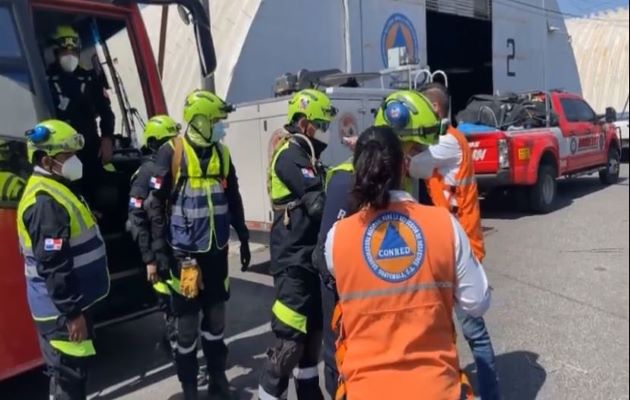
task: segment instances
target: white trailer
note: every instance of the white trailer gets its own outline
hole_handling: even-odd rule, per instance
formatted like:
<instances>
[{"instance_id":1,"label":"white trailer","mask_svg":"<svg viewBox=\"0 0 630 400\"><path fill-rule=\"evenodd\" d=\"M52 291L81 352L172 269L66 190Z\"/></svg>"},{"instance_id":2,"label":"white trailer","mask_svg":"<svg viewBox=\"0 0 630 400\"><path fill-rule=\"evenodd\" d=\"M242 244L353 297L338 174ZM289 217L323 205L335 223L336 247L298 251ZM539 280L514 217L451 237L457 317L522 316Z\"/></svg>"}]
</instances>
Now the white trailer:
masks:
<instances>
[{"instance_id":1,"label":"white trailer","mask_svg":"<svg viewBox=\"0 0 630 400\"><path fill-rule=\"evenodd\" d=\"M287 124L287 108L289 97L284 96L265 100L264 101L240 104L235 112L231 114L227 123L226 136L223 141L229 147L237 172L245 209L245 218L251 230L268 231L274 218L267 190L267 173L270 161L270 157L279 136L278 130ZM356 135L370 126L374 118L372 111L380 106L384 98L392 90L331 87L326 90L339 112L329 130L329 145L322 157L322 162L326 165L333 165L352 156L350 150L341 143L342 137Z\"/></svg>"}]
</instances>

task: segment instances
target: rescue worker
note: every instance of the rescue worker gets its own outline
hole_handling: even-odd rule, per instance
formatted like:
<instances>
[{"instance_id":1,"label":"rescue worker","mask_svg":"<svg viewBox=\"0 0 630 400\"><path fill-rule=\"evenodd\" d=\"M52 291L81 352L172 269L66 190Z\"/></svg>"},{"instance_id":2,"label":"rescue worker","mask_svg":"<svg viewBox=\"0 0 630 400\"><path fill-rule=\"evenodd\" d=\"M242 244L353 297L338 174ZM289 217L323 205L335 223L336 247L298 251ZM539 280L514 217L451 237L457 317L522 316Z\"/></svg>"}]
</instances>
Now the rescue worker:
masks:
<instances>
[{"instance_id":1,"label":"rescue worker","mask_svg":"<svg viewBox=\"0 0 630 400\"><path fill-rule=\"evenodd\" d=\"M334 309L338 299L334 289L334 281L327 271L323 255L325 241L327 234L337 220L345 217L351 212L349 195L354 177L354 168L351 159L327 171L326 200L319 236L318 248L314 253L314 263L321 274L323 286L322 292L324 316L324 348L325 382L328 393L333 397L337 389L338 373L335 358L335 343L339 334L331 327ZM398 91L387 97L378 111L375 121L377 125L393 125L399 127L395 131L402 143L404 152L407 156L415 153L423 146L436 142L443 128L440 122L432 111L430 103L417 92L409 91ZM344 138L344 143L354 151L358 137ZM408 176L403 176L403 185L409 193L412 189L412 183ZM429 197L420 190L420 203L431 205L430 201L424 199Z\"/></svg>"},{"instance_id":2,"label":"rescue worker","mask_svg":"<svg viewBox=\"0 0 630 400\"><path fill-rule=\"evenodd\" d=\"M19 200L25 186L25 181L19 176L13 173L10 163L11 157L9 141L8 142L0 138L0 202L15 202Z\"/></svg>"},{"instance_id":3,"label":"rescue worker","mask_svg":"<svg viewBox=\"0 0 630 400\"><path fill-rule=\"evenodd\" d=\"M66 122L79 131L85 137L85 145L78 155L84 166L84 176L80 183L84 194L90 204L96 205L101 208L106 206L98 204L99 197L97 191L104 175L103 165L111 162L113 151L113 138L115 126L115 118L105 85L93 72L85 70L79 65L81 46L81 42L78 32L68 25L59 25L52 35L51 39L55 56L55 63L49 66L47 74L56 112L57 118ZM96 120L97 116L100 120L100 137Z\"/></svg>"},{"instance_id":4,"label":"rescue worker","mask_svg":"<svg viewBox=\"0 0 630 400\"><path fill-rule=\"evenodd\" d=\"M312 252L316 247L324 200L324 172L318 159L326 147L326 132L336 112L327 95L313 88L297 92L288 103L288 124L284 128L286 135L279 143L272 157L268 174L269 191L274 211L274 219L270 235L271 273L274 278L276 297L272 310L272 329L277 339L276 345L267 352L267 359L260 379L259 396L261 400L277 399L285 397L291 374L295 380L298 399L322 399L317 366L321 350L322 332L321 292L319 275L312 262Z\"/></svg>"},{"instance_id":5,"label":"rescue worker","mask_svg":"<svg viewBox=\"0 0 630 400\"><path fill-rule=\"evenodd\" d=\"M340 301L340 334L337 357L342 377L337 398L356 399L412 399L451 400L461 398L462 391L452 312L455 302L471 315L480 316L489 308L490 293L483 267L473 255L467 238L457 220L444 209L420 205L406 192L400 190L406 167L401 141L390 127L372 127L362 134L358 142L353 161L355 177L351 193L352 208L358 212L335 223L327 237L325 254L328 270L334 277Z\"/></svg>"},{"instance_id":6,"label":"rescue worker","mask_svg":"<svg viewBox=\"0 0 630 400\"><path fill-rule=\"evenodd\" d=\"M175 291L172 295L173 310L177 319L177 343L176 362L178 377L182 385L185 399L196 399L198 395L197 383L198 365L196 353L200 325L201 343L210 379L210 393L225 398L231 398L229 383L225 374L228 350L224 340L225 316L225 303L230 297L228 266L228 243L231 223L241 243L240 251L242 267L246 267L250 264L249 231L245 224L244 211L236 173L228 147L217 141L224 133L223 119L234 109L213 93L205 91L195 91L187 97L184 109L184 120L188 125L184 136L178 136L160 148L156 160L156 169L150 180L151 191L146 207L150 218L163 218L169 221L167 238L177 261L175 269L171 271L172 286ZM166 241L154 236L163 245L158 251L167 254ZM199 326L200 311L203 317Z\"/></svg>"},{"instance_id":7,"label":"rescue worker","mask_svg":"<svg viewBox=\"0 0 630 400\"><path fill-rule=\"evenodd\" d=\"M172 311L171 302L171 268L174 261L169 247L163 243L165 225L164 218L149 218L145 202L150 194L150 182L155 170L155 159L160 147L179 134L180 125L167 115L158 115L150 119L145 126L141 146L144 156L141 166L132 178L130 192L129 215L128 219L130 232L139 247L142 259L147 271L147 281L152 284L158 298L158 306L164 314L165 328L165 336L170 351L174 354L177 346L175 318Z\"/></svg>"},{"instance_id":8,"label":"rescue worker","mask_svg":"<svg viewBox=\"0 0 630 400\"><path fill-rule=\"evenodd\" d=\"M457 218L469 238L474 254L481 263L485 257L485 251L478 196L471 150L464 134L449 124L447 134L440 136L438 143L430 146L410 160L409 175L416 179L426 180L428 190L434 205L448 209ZM457 314L465 338L468 342L476 363L481 400L495 400L500 398L498 378L496 368L496 359L490 336L483 318L475 318L457 310ZM437 82L424 87L422 92L431 102L436 113L443 119L447 119L450 111L450 98L447 88Z\"/></svg>"},{"instance_id":9,"label":"rescue worker","mask_svg":"<svg viewBox=\"0 0 630 400\"><path fill-rule=\"evenodd\" d=\"M108 295L110 284L107 263L105 244L92 213L84 200L70 189L70 183L82 177L82 164L76 154L84 145L83 137L73 128L64 122L56 120L48 120L39 124L27 133L29 151L34 168L18 207L18 232L22 254L25 259L26 290L31 313L37 329L41 351L51 379L50 388L50 398L54 400L75 400L86 399L87 361L96 354L93 342L93 327L90 315L90 308Z\"/></svg>"}]
</instances>

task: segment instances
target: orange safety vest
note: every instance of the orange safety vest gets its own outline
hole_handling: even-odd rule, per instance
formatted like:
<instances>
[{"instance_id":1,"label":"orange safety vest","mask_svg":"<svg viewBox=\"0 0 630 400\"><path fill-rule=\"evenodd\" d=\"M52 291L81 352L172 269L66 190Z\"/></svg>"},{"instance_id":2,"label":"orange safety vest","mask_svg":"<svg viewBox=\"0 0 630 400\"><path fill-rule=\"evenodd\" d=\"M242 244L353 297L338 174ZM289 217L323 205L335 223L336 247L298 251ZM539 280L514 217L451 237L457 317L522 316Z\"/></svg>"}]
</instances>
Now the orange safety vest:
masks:
<instances>
[{"instance_id":1,"label":"orange safety vest","mask_svg":"<svg viewBox=\"0 0 630 400\"><path fill-rule=\"evenodd\" d=\"M452 314L454 303L455 272L454 235L449 214L443 209L423 206L410 201L393 202L387 210L377 212L364 210L337 222L334 235L332 258L339 299L333 322L335 328L340 328L340 337L337 344L337 360L341 382L337 397L351 400L390 399L407 399L458 400L461 393L460 373Z\"/></svg>"},{"instance_id":2,"label":"orange safety vest","mask_svg":"<svg viewBox=\"0 0 630 400\"><path fill-rule=\"evenodd\" d=\"M462 151L462 159L455 177L456 184L452 186L445 183L444 177L439 174L438 169L434 170L433 176L427 180L428 191L435 206L447 208L454 214L464 229L467 235L476 258L481 262L485 257L485 250L478 195L478 191L470 148L464 135L457 129L450 127L448 133L456 138Z\"/></svg>"}]
</instances>

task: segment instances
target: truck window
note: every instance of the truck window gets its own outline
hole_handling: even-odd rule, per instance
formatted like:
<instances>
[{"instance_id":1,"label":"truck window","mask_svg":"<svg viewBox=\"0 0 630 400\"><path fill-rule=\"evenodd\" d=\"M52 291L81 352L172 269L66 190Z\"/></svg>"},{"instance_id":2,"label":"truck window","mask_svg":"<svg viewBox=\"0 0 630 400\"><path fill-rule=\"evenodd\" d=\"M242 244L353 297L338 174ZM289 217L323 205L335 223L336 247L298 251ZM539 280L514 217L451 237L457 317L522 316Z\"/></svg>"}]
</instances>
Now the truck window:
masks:
<instances>
[{"instance_id":1,"label":"truck window","mask_svg":"<svg viewBox=\"0 0 630 400\"><path fill-rule=\"evenodd\" d=\"M561 99L561 104L567 119L570 122L593 122L596 118L596 114L592 109L585 101L578 99L564 98L566 99Z\"/></svg>"},{"instance_id":2,"label":"truck window","mask_svg":"<svg viewBox=\"0 0 630 400\"><path fill-rule=\"evenodd\" d=\"M7 7L0 7L0 34L3 40L0 40L0 57L5 58L18 58L22 57L22 51L18 39L12 15Z\"/></svg>"},{"instance_id":3,"label":"truck window","mask_svg":"<svg viewBox=\"0 0 630 400\"><path fill-rule=\"evenodd\" d=\"M15 22L9 8L0 5L0 34L2 38L0 42L0 91L3 95L0 99L0 136L14 138L23 136L25 131L30 128L37 119L34 98L34 94L32 90L31 78L26 61L23 54L22 45L18 37Z\"/></svg>"},{"instance_id":4,"label":"truck window","mask_svg":"<svg viewBox=\"0 0 630 400\"><path fill-rule=\"evenodd\" d=\"M90 73L103 89L99 89L98 93L104 93L111 103L111 109L115 116L115 135L123 140L124 146L135 142L136 136L142 133L143 124L147 117L147 111L141 79L142 71L138 65L125 20L66 14L56 12L42 11L35 14L38 41L42 44L42 50L47 71L50 75L59 69L50 37L58 25L69 25L80 35L80 67ZM52 86L54 99L55 90Z\"/></svg>"},{"instance_id":5,"label":"truck window","mask_svg":"<svg viewBox=\"0 0 630 400\"><path fill-rule=\"evenodd\" d=\"M27 159L27 155L26 144L24 140L5 137L0 136L0 208L13 208L17 206L23 191L27 179L31 172L31 166Z\"/></svg>"}]
</instances>

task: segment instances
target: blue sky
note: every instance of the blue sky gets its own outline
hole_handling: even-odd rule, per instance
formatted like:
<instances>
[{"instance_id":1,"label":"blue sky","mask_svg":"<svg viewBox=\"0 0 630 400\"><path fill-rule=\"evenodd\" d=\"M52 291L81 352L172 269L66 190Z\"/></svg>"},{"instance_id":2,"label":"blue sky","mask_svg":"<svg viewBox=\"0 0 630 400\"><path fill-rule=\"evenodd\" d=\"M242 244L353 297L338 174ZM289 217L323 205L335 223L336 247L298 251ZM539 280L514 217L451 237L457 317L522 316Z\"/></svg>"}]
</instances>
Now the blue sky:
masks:
<instances>
[{"instance_id":1,"label":"blue sky","mask_svg":"<svg viewBox=\"0 0 630 400\"><path fill-rule=\"evenodd\" d=\"M561 11L568 13L582 15L602 10L624 6L628 6L628 0L558 0Z\"/></svg>"}]
</instances>

